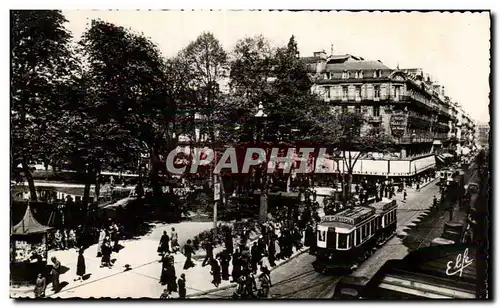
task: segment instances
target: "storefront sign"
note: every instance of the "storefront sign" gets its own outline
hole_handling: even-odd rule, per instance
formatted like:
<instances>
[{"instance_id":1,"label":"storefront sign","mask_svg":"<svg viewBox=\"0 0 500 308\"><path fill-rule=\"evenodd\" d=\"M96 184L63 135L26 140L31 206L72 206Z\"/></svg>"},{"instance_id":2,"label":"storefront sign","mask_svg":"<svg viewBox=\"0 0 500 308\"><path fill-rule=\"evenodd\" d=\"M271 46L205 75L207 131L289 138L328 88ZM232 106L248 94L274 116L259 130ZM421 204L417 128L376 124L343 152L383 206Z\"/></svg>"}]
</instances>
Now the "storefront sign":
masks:
<instances>
[{"instance_id":1,"label":"storefront sign","mask_svg":"<svg viewBox=\"0 0 500 308\"><path fill-rule=\"evenodd\" d=\"M390 125L392 133L393 136L398 137L402 137L404 134L407 124L407 115L403 113L399 113L397 114L393 114L391 117L390 121Z\"/></svg>"}]
</instances>

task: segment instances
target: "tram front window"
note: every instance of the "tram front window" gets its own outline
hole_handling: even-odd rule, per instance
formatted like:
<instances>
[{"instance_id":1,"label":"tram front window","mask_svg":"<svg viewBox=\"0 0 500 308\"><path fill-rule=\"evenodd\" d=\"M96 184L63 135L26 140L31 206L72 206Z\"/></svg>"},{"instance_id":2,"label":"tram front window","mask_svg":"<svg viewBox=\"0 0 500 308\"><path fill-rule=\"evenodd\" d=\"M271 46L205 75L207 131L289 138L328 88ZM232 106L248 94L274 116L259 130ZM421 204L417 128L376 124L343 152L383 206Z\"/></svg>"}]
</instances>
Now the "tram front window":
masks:
<instances>
[{"instance_id":1,"label":"tram front window","mask_svg":"<svg viewBox=\"0 0 500 308\"><path fill-rule=\"evenodd\" d=\"M337 247L339 249L348 249L348 234L338 234L338 238Z\"/></svg>"}]
</instances>

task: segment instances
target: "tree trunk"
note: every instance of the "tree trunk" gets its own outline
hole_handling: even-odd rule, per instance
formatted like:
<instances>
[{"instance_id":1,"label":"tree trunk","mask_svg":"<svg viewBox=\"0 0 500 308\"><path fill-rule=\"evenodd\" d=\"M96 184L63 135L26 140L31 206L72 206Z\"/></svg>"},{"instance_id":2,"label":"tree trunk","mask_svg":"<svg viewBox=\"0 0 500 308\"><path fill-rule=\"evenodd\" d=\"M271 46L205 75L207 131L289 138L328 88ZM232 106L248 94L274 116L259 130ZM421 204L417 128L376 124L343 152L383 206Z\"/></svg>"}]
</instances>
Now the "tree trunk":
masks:
<instances>
[{"instance_id":1,"label":"tree trunk","mask_svg":"<svg viewBox=\"0 0 500 308\"><path fill-rule=\"evenodd\" d=\"M30 193L30 200L33 201L37 201L37 197L36 188L34 182L29 166L26 161L23 161L22 164L22 169L27 182L28 182L29 189Z\"/></svg>"},{"instance_id":2,"label":"tree trunk","mask_svg":"<svg viewBox=\"0 0 500 308\"><path fill-rule=\"evenodd\" d=\"M347 191L346 192L348 201L351 196L351 190L353 177L352 172L353 171L350 167L348 171L347 189Z\"/></svg>"},{"instance_id":3,"label":"tree trunk","mask_svg":"<svg viewBox=\"0 0 500 308\"><path fill-rule=\"evenodd\" d=\"M100 182L99 177L100 179L100 175L101 174L97 173L95 183L95 187L94 202L98 203L100 192Z\"/></svg>"}]
</instances>

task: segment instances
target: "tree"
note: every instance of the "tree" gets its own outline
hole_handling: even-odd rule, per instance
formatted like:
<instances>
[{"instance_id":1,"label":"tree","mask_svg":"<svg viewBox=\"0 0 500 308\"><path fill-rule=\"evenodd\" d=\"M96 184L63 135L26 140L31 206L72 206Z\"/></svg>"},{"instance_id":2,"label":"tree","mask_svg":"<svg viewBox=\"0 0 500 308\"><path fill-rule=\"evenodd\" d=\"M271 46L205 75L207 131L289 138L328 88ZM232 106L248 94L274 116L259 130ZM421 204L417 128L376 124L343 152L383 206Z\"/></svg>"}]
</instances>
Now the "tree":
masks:
<instances>
[{"instance_id":1,"label":"tree","mask_svg":"<svg viewBox=\"0 0 500 308\"><path fill-rule=\"evenodd\" d=\"M162 193L159 173L164 166L161 153L165 153L176 146L177 137L174 133L175 129L176 100L169 96L165 62L156 45L143 35L134 33L122 27L109 23L97 20L93 20L90 27L84 34L80 43L83 49L84 55L88 61L89 71L95 93L94 98L97 104L95 116L100 123L115 122L136 140L141 153L149 153L151 164L151 182L154 195L158 197Z\"/></svg>"},{"instance_id":2,"label":"tree","mask_svg":"<svg viewBox=\"0 0 500 308\"><path fill-rule=\"evenodd\" d=\"M194 129L190 135L191 139L197 144L203 139L203 135L207 136L211 143L215 143L215 133L218 127L216 119L221 110L224 102L220 88L220 83L223 82L228 73L227 60L227 55L221 44L211 32L204 32L194 41L179 53L178 60L185 65L187 74L190 80L188 84L195 96L191 96L192 100L190 111ZM201 130L198 137L195 131L195 128ZM196 121L197 116L201 121Z\"/></svg>"},{"instance_id":3,"label":"tree","mask_svg":"<svg viewBox=\"0 0 500 308\"><path fill-rule=\"evenodd\" d=\"M73 53L70 44L71 34L63 27L66 20L60 11L36 10L17 10L10 13L11 23L11 135L12 169L20 164L29 185L31 200L37 200L36 190L29 165L38 160L48 163L54 163L54 150L58 140L56 123L61 114L61 106L64 102L65 83L75 68Z\"/></svg>"},{"instance_id":4,"label":"tree","mask_svg":"<svg viewBox=\"0 0 500 308\"><path fill-rule=\"evenodd\" d=\"M265 121L264 136L260 139L275 145L296 146L301 142L317 142L317 138L324 137L324 125L332 119L324 115L329 113L329 108L326 103L311 92L312 83L304 63L300 58L295 37L291 37L287 46L275 49L271 48L267 40L261 36L242 39L238 42L234 51L234 59L231 64L231 80L232 98L235 103L229 106L234 108L228 117L231 125L227 125L226 137L239 142L248 140L259 141L254 134L256 125L254 116L259 102L263 103L267 117ZM267 211L267 194L269 183L269 179L266 172L267 164L263 164L257 171L255 180L260 182L261 192L261 219L265 219Z\"/></svg>"},{"instance_id":5,"label":"tree","mask_svg":"<svg viewBox=\"0 0 500 308\"><path fill-rule=\"evenodd\" d=\"M121 166L134 164L137 160L138 148L137 141L124 126L110 115L106 119L102 118L102 105L97 98L97 93L93 78L88 71L81 76L75 77L72 83L69 97L72 103L65 108L59 121L60 133L60 155L71 161L73 169L84 176L85 182L83 201L84 207L90 202L90 186L96 183L95 192L96 199L99 195L99 181L97 180L101 170Z\"/></svg>"},{"instance_id":6,"label":"tree","mask_svg":"<svg viewBox=\"0 0 500 308\"><path fill-rule=\"evenodd\" d=\"M369 128L368 131L364 125L365 121L363 114L349 112L333 115L331 119L330 124L327 128L329 131L326 136L330 140L324 140L331 145L333 150L336 155L341 157L347 172L347 190L344 190L345 199L349 199L351 195L352 180L354 168L359 159L369 152L379 152L388 153L393 151L394 140L389 136L380 128Z\"/></svg>"}]
</instances>

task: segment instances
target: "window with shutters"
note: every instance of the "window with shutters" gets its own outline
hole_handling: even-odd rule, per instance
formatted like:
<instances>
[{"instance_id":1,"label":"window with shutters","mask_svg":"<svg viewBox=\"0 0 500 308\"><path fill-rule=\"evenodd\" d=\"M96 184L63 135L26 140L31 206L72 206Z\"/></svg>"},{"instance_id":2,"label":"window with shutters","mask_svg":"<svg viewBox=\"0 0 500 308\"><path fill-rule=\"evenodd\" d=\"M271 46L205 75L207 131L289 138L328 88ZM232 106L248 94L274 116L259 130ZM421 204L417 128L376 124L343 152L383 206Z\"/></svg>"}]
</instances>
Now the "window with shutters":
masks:
<instances>
[{"instance_id":1,"label":"window with shutters","mask_svg":"<svg viewBox=\"0 0 500 308\"><path fill-rule=\"evenodd\" d=\"M380 86L376 85L378 86L374 86L374 98L380 98Z\"/></svg>"},{"instance_id":2,"label":"window with shutters","mask_svg":"<svg viewBox=\"0 0 500 308\"><path fill-rule=\"evenodd\" d=\"M380 106L376 105L374 106L373 107L373 116L376 117L380 116Z\"/></svg>"}]
</instances>

